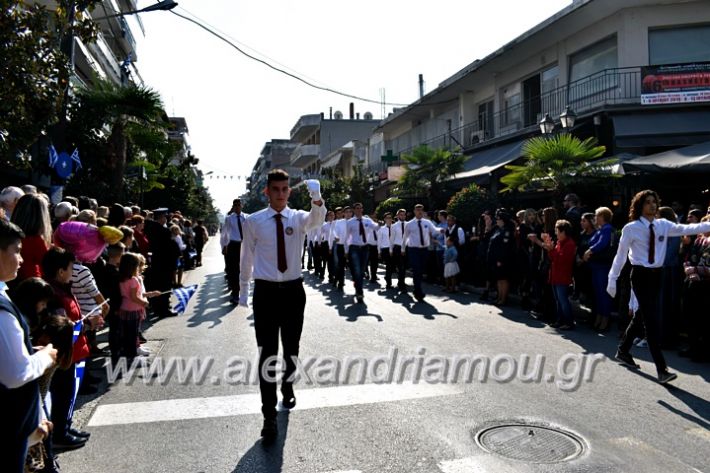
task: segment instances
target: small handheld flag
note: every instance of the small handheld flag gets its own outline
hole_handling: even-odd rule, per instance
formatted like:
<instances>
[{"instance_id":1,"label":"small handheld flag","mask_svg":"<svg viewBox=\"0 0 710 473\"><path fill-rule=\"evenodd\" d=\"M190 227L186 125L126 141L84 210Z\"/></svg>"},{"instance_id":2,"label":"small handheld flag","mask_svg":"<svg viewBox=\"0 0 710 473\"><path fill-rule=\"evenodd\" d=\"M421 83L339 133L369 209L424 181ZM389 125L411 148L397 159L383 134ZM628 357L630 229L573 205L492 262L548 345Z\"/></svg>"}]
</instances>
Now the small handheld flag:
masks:
<instances>
[{"instance_id":1,"label":"small handheld flag","mask_svg":"<svg viewBox=\"0 0 710 473\"><path fill-rule=\"evenodd\" d=\"M174 289L172 292L176 297L178 301L174 308L175 311L181 314L185 312L187 305L189 301L196 291L198 286L197 284L185 287Z\"/></svg>"}]
</instances>

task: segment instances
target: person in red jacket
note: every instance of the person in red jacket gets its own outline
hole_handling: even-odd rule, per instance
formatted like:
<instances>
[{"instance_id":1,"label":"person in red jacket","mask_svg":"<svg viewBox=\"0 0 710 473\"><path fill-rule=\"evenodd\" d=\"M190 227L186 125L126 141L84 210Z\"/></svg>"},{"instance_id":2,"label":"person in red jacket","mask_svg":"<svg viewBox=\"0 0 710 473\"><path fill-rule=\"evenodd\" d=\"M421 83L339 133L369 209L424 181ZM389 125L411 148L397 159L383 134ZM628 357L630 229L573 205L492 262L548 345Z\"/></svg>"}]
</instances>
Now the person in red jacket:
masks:
<instances>
[{"instance_id":1,"label":"person in red jacket","mask_svg":"<svg viewBox=\"0 0 710 473\"><path fill-rule=\"evenodd\" d=\"M69 415L75 388L75 364L89 356L90 350L86 336L81 332L73 346L72 362L68 369L58 369L53 376L50 387L52 398L51 420L54 425L53 436L53 446L66 449L82 447L90 434L78 430L72 429ZM52 287L54 291L54 299L48 305L49 311L59 315L64 315L73 322L81 320L82 316L79 304L71 291L71 281L73 266L75 259L73 254L58 247L52 247L45 255L42 261L42 269L44 278ZM103 322L101 316L89 316L84 322L92 328L98 328Z\"/></svg>"},{"instance_id":2,"label":"person in red jacket","mask_svg":"<svg viewBox=\"0 0 710 473\"><path fill-rule=\"evenodd\" d=\"M544 242L543 246L548 252L551 261L550 280L557 307L557 321L551 326L560 330L572 330L575 326L568 292L572 281L576 252L576 245L572 237L572 225L566 220L558 220L555 224L555 231L557 238L557 242L554 246L549 234L543 234Z\"/></svg>"}]
</instances>

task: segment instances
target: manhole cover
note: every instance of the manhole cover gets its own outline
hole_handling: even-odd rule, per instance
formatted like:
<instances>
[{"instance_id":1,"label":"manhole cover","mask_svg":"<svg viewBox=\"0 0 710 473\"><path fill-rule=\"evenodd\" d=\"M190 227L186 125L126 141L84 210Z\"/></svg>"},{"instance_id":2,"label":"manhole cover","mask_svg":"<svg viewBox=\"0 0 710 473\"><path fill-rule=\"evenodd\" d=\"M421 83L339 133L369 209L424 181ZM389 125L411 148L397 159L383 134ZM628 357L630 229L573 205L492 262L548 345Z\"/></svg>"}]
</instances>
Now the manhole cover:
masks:
<instances>
[{"instance_id":1,"label":"manhole cover","mask_svg":"<svg viewBox=\"0 0 710 473\"><path fill-rule=\"evenodd\" d=\"M572 434L564 431L548 427L522 424L508 424L488 428L482 431L477 435L476 440L484 450L514 460L536 463L553 463L569 461L579 456L584 450L584 445L582 441Z\"/></svg>"}]
</instances>

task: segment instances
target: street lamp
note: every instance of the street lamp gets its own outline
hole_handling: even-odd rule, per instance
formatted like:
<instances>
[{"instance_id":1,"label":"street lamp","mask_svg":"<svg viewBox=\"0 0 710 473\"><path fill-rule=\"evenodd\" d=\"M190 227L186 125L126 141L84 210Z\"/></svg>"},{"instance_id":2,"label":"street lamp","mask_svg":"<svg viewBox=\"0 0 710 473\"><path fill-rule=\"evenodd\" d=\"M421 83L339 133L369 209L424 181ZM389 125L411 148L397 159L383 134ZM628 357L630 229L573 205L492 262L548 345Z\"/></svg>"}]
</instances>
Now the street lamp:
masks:
<instances>
[{"instance_id":1,"label":"street lamp","mask_svg":"<svg viewBox=\"0 0 710 473\"><path fill-rule=\"evenodd\" d=\"M554 120L550 116L548 112L543 119L539 123L542 134L547 135L552 134L554 130L555 126Z\"/></svg>"},{"instance_id":2,"label":"street lamp","mask_svg":"<svg viewBox=\"0 0 710 473\"><path fill-rule=\"evenodd\" d=\"M561 123L563 128L568 130L574 127L577 116L575 112L570 108L572 107L567 106L566 109L560 116Z\"/></svg>"},{"instance_id":3,"label":"street lamp","mask_svg":"<svg viewBox=\"0 0 710 473\"><path fill-rule=\"evenodd\" d=\"M141 9L132 11L122 12L116 14L95 18L92 19L95 21L122 16L130 15L155 11L166 11L171 10L177 6L179 6L177 2L170 0L165 0Z\"/></svg>"}]
</instances>

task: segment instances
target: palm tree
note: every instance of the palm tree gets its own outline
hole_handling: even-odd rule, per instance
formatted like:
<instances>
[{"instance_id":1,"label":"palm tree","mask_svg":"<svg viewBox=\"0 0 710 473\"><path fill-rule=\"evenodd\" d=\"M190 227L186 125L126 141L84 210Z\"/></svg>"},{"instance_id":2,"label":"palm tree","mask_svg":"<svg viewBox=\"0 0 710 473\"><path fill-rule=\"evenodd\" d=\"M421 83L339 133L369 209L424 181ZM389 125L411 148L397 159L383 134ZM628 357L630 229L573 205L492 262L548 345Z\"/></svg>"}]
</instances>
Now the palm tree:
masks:
<instances>
[{"instance_id":1,"label":"palm tree","mask_svg":"<svg viewBox=\"0 0 710 473\"><path fill-rule=\"evenodd\" d=\"M564 133L549 137L533 137L522 146L522 153L526 160L524 165L508 165L504 167L511 172L500 179L505 186L500 192L509 192L515 190L522 191L535 188L542 188L558 190L582 179L614 176L609 170L610 166L617 161L613 158L599 161L606 151L606 147L599 145L595 138L589 138L581 140L568 133Z\"/></svg>"},{"instance_id":2,"label":"palm tree","mask_svg":"<svg viewBox=\"0 0 710 473\"><path fill-rule=\"evenodd\" d=\"M84 141L92 151L99 154L100 163L94 171L102 172L107 178L107 197L118 199L122 198L126 167L129 160L129 149L132 144L131 137L135 136L138 142L143 141L142 146L154 150L157 154L169 153L171 149L167 138L168 124L159 94L155 91L142 85L130 84L119 86L107 80L97 79L91 88L81 89L77 94L75 107L71 114L72 128L78 142ZM148 159L155 164L160 164L152 159Z\"/></svg>"},{"instance_id":3,"label":"palm tree","mask_svg":"<svg viewBox=\"0 0 710 473\"><path fill-rule=\"evenodd\" d=\"M434 149L425 144L414 149L411 154L402 154L402 160L405 161L407 170L400 182L396 192L399 197L406 200L426 199L428 207L435 208L444 208L447 200L445 185L449 178L463 169L464 156L456 150Z\"/></svg>"}]
</instances>

